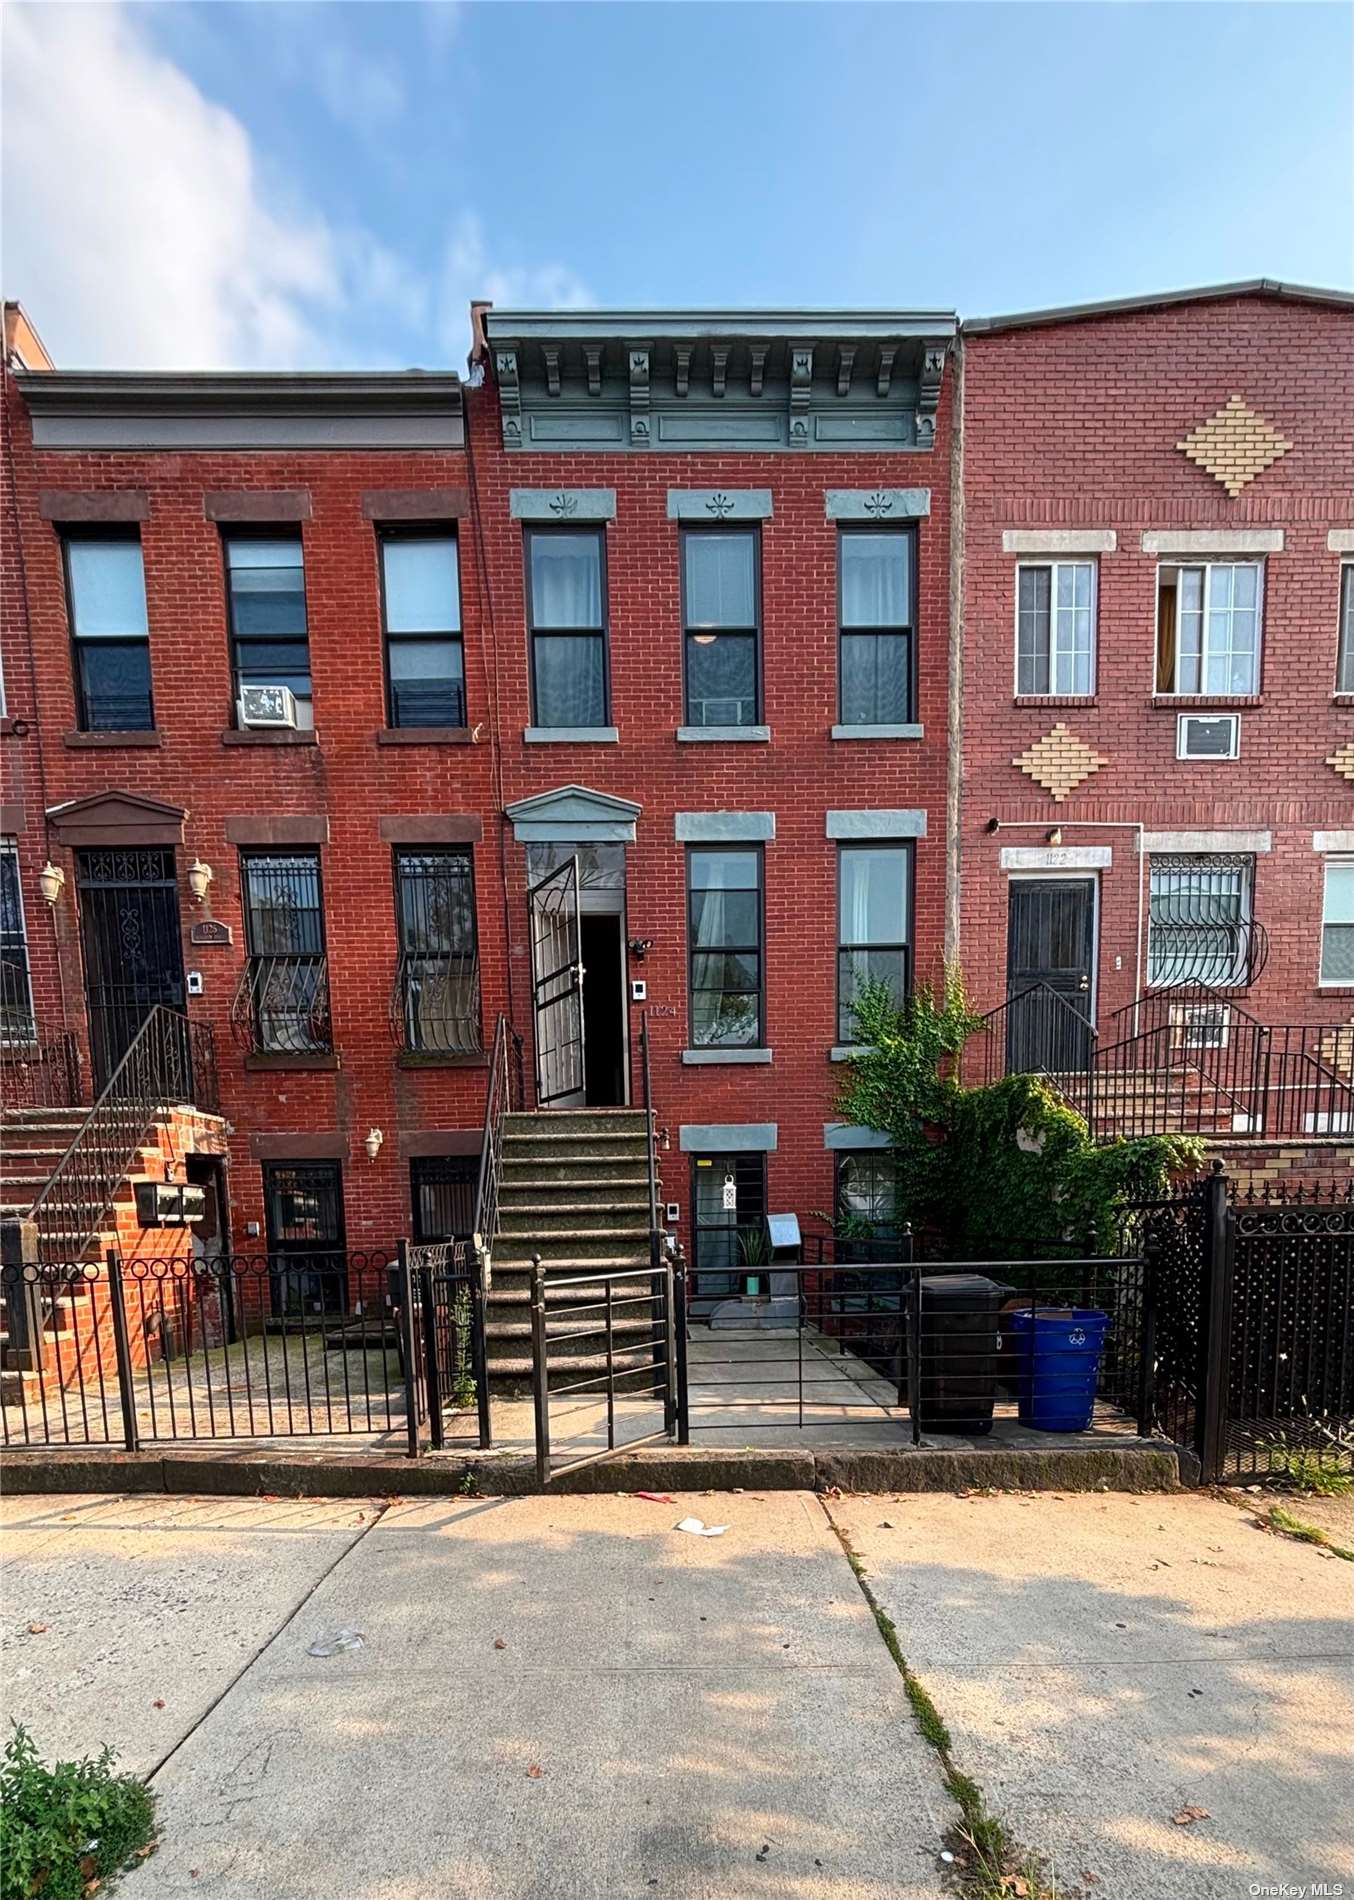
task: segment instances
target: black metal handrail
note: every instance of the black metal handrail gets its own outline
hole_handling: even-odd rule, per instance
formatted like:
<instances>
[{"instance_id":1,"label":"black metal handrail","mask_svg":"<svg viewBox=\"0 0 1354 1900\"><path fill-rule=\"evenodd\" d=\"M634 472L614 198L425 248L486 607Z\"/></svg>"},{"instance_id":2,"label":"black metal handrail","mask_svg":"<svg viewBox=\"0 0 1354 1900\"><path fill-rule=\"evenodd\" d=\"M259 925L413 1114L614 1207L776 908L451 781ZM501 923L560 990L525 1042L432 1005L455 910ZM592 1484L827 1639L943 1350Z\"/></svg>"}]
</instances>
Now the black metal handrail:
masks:
<instances>
[{"instance_id":1,"label":"black metal handrail","mask_svg":"<svg viewBox=\"0 0 1354 1900\"><path fill-rule=\"evenodd\" d=\"M185 1015L164 1005L154 1005L29 1211L29 1218L39 1224L41 1253L48 1260L78 1262L112 1206L116 1191L154 1122L175 1105L188 1104L214 1112L218 1105L213 1033L209 1024L191 1022Z\"/></svg>"},{"instance_id":2,"label":"black metal handrail","mask_svg":"<svg viewBox=\"0 0 1354 1900\"><path fill-rule=\"evenodd\" d=\"M231 1004L230 1016L233 1035L239 1045L255 1054L323 1054L333 1049L326 957L322 954L256 955L247 961Z\"/></svg>"},{"instance_id":3,"label":"black metal handrail","mask_svg":"<svg viewBox=\"0 0 1354 1900\"><path fill-rule=\"evenodd\" d=\"M7 1108L62 1108L78 1106L82 1100L80 1054L77 1039L68 1031L44 1043L0 1046L0 1104Z\"/></svg>"},{"instance_id":4,"label":"black metal handrail","mask_svg":"<svg viewBox=\"0 0 1354 1900\"><path fill-rule=\"evenodd\" d=\"M960 1059L961 1076L966 1084L987 1086L1008 1074L1026 1072L1062 1076L1079 1076L1089 1069L1099 1039L1096 1027L1071 1001L1042 981L1035 981L1017 992L981 1018L986 1032L969 1040ZM1043 1058L1031 1069L1022 1059L1021 1040L1040 1050Z\"/></svg>"},{"instance_id":5,"label":"black metal handrail","mask_svg":"<svg viewBox=\"0 0 1354 1900\"><path fill-rule=\"evenodd\" d=\"M398 1047L415 1054L478 1056L483 1049L479 962L476 955L433 954L405 951L398 958L389 1005L389 1019L392 1038Z\"/></svg>"},{"instance_id":6,"label":"black metal handrail","mask_svg":"<svg viewBox=\"0 0 1354 1900\"><path fill-rule=\"evenodd\" d=\"M650 1226L650 1255L652 1267L657 1271L662 1259L663 1236L658 1217L658 1185L656 1143L657 1138L655 1106L653 1102L647 1010L641 1012L639 1033L640 1063L646 1124L646 1140Z\"/></svg>"},{"instance_id":7,"label":"black metal handrail","mask_svg":"<svg viewBox=\"0 0 1354 1900\"><path fill-rule=\"evenodd\" d=\"M523 1098L522 1039L505 1014L499 1013L490 1057L476 1202L474 1243L479 1259L482 1285L487 1286L491 1252L497 1228L498 1204L502 1165L502 1124L504 1115L520 1106Z\"/></svg>"},{"instance_id":8,"label":"black metal handrail","mask_svg":"<svg viewBox=\"0 0 1354 1900\"><path fill-rule=\"evenodd\" d=\"M1149 988L1133 1001L1110 1013L1107 1024L1118 1024L1132 1020L1132 1034L1139 1034L1168 1022L1176 1023L1185 1022L1212 1009L1225 1009L1233 1016L1260 1026L1260 1019L1236 1001L1233 990L1195 981L1183 981ZM1116 1029L1105 1038L1106 1046L1123 1039L1130 1031Z\"/></svg>"}]
</instances>

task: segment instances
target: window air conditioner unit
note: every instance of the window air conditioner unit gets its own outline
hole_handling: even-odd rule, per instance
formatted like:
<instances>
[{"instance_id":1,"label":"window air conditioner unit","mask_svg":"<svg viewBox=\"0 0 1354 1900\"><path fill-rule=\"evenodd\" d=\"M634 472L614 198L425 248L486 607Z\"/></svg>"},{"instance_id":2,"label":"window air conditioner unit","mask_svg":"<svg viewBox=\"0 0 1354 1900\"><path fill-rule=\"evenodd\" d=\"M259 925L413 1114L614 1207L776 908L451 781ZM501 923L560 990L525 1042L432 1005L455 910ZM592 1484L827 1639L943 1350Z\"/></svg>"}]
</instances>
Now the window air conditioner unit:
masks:
<instances>
[{"instance_id":1,"label":"window air conditioner unit","mask_svg":"<svg viewBox=\"0 0 1354 1900\"><path fill-rule=\"evenodd\" d=\"M242 727L271 727L296 728L298 724L296 700L291 690L282 685L241 683L238 704L239 721Z\"/></svg>"},{"instance_id":2,"label":"window air conditioner unit","mask_svg":"<svg viewBox=\"0 0 1354 1900\"><path fill-rule=\"evenodd\" d=\"M1233 713L1216 715L1180 714L1178 720L1177 757L1181 759L1235 759L1239 757L1239 715Z\"/></svg>"}]
</instances>

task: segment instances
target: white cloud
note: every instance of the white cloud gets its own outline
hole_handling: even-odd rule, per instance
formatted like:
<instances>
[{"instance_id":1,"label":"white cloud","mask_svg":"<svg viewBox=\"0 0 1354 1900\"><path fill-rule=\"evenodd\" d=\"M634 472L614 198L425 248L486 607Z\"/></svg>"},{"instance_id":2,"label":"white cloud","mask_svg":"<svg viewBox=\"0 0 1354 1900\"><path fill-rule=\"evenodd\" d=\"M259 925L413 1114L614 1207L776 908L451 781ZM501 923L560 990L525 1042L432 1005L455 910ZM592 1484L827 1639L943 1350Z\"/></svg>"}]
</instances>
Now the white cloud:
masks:
<instances>
[{"instance_id":1,"label":"white cloud","mask_svg":"<svg viewBox=\"0 0 1354 1900\"><path fill-rule=\"evenodd\" d=\"M582 284L566 265L495 267L473 214L455 219L440 272L410 261L367 228L331 221L272 176L238 117L209 100L180 67L157 50L140 21L113 1L98 5L10 4L4 8L3 182L5 295L22 298L61 366L190 368L367 365L465 351L469 299L573 305L587 300ZM403 105L400 83L375 68L365 89L342 55L328 69L347 112L370 123Z\"/></svg>"},{"instance_id":2,"label":"white cloud","mask_svg":"<svg viewBox=\"0 0 1354 1900\"><path fill-rule=\"evenodd\" d=\"M585 283L570 266L553 262L538 266L496 265L490 261L481 222L475 214L466 212L456 220L445 250L439 313L439 335L449 353L463 352L469 341L468 312L471 299L485 299L506 308L583 309L596 302Z\"/></svg>"}]
</instances>

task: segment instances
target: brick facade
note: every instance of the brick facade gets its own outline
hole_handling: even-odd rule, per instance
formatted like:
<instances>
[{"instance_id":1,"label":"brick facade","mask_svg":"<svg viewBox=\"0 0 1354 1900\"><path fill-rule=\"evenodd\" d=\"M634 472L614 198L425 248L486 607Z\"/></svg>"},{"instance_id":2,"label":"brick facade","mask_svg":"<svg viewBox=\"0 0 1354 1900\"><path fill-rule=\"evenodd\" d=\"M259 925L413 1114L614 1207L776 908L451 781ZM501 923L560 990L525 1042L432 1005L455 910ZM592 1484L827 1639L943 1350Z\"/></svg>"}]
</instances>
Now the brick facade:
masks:
<instances>
[{"instance_id":1,"label":"brick facade","mask_svg":"<svg viewBox=\"0 0 1354 1900\"><path fill-rule=\"evenodd\" d=\"M963 650L962 945L964 971L977 1006L990 1009L1006 997L1010 874L1000 860L1009 847L1044 847L1046 832L1060 827L1062 844L1046 854L1051 869L1086 847L1109 847L1113 863L1086 873L1099 883L1095 1013L1103 1037L1127 1031L1138 956L1138 825L1148 833L1269 833L1271 848L1255 855L1254 914L1268 936L1268 963L1237 999L1265 1024L1336 1024L1354 1016L1354 989L1319 985L1323 860L1314 832L1346 832L1354 822L1349 785L1326 761L1354 737L1354 699L1334 692L1342 562L1354 516L1354 313L1345 307L1252 293L1040 322L978 325L966 333L964 376L966 522ZM1242 699L1175 699L1154 693L1157 552L1144 551L1143 536L1281 530L1282 550L1264 553L1260 692ZM1117 546L1092 555L1099 583L1094 690L1088 698L1020 698L1015 691L1017 537L1062 530L1076 545L1111 530ZM1176 758L1177 714L1184 707L1240 712L1242 752L1237 760L1187 761ZM1275 456L1270 436L1238 434L1213 475L1200 465L1197 441L1179 446L1237 396L1290 446ZM1097 763L1073 759L1072 789L1055 799L1047 769L1030 769L1028 753L1060 725Z\"/></svg>"}]
</instances>

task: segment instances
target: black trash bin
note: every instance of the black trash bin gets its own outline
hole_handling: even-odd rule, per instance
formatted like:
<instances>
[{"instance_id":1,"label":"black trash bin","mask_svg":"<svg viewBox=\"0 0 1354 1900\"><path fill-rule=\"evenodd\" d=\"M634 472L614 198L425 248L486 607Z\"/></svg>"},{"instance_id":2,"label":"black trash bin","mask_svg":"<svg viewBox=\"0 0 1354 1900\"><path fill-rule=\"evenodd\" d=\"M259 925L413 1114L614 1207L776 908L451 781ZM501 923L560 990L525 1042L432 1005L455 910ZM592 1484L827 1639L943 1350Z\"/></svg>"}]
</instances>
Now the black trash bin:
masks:
<instances>
[{"instance_id":1,"label":"black trash bin","mask_svg":"<svg viewBox=\"0 0 1354 1900\"><path fill-rule=\"evenodd\" d=\"M921 1300L918 1421L922 1430L943 1434L981 1435L991 1431L1000 1344L999 1309L1012 1290L980 1274L929 1275L921 1277Z\"/></svg>"}]
</instances>

